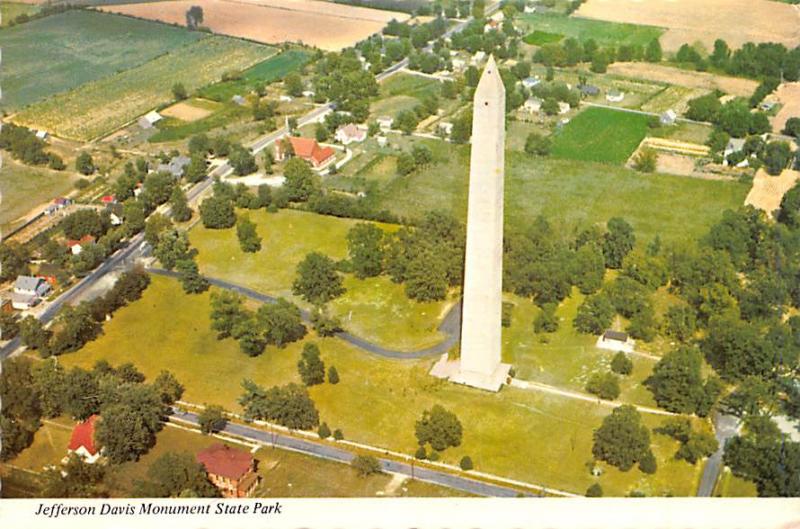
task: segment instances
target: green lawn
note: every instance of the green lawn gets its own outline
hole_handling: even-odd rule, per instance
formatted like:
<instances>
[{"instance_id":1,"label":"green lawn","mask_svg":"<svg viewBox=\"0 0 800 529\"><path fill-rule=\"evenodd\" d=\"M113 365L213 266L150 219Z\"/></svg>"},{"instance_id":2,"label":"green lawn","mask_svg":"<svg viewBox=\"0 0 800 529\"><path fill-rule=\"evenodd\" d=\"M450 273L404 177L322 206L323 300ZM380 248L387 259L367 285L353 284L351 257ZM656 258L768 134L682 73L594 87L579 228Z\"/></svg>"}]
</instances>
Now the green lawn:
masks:
<instances>
[{"instance_id":1,"label":"green lawn","mask_svg":"<svg viewBox=\"0 0 800 529\"><path fill-rule=\"evenodd\" d=\"M202 272L212 277L226 279L264 293L290 298L297 302L303 301L292 295L291 288L296 276L296 266L309 252L318 251L338 261L347 257L346 235L349 229L359 221L290 210L282 210L272 215L263 211L249 212L251 220L257 223L259 235L263 238L262 250L254 254L247 254L241 251L234 229L222 230L208 230L199 225L190 232L191 244L199 250L199 262ZM435 330L447 304L443 302L418 303L407 298L402 285L395 285L386 276L361 280L348 275L345 284L347 292L331 304L332 313L340 317L345 328L364 338L372 340L384 346L405 350L414 350L437 343L443 337ZM382 225L384 229L391 230L392 226Z\"/></svg>"},{"instance_id":2,"label":"green lawn","mask_svg":"<svg viewBox=\"0 0 800 529\"><path fill-rule=\"evenodd\" d=\"M71 190L73 186L74 178L68 171L55 171L44 168L26 166L15 161L9 156L3 156L3 166L0 172L0 229L12 228L20 218L39 205Z\"/></svg>"},{"instance_id":3,"label":"green lawn","mask_svg":"<svg viewBox=\"0 0 800 529\"><path fill-rule=\"evenodd\" d=\"M3 97L1 105L3 109L16 109L47 97L140 65L181 46L208 37L208 35L162 24L122 16L82 10L75 10L50 16L0 31L0 45L6 58L3 64Z\"/></svg>"},{"instance_id":4,"label":"green lawn","mask_svg":"<svg viewBox=\"0 0 800 529\"><path fill-rule=\"evenodd\" d=\"M287 74L300 68L308 62L311 57L309 53L303 50L292 49L286 51L257 64L242 72L240 79L219 82L201 89L198 93L201 97L223 102L229 102L234 95L245 95L257 87L265 85L285 77Z\"/></svg>"},{"instance_id":5,"label":"green lawn","mask_svg":"<svg viewBox=\"0 0 800 529\"><path fill-rule=\"evenodd\" d=\"M35 5L15 2L2 2L0 5L0 18L2 22L0 26L5 27L12 23L16 17L24 14L27 15L31 15L35 13L39 10L39 7Z\"/></svg>"},{"instance_id":6,"label":"green lawn","mask_svg":"<svg viewBox=\"0 0 800 529\"><path fill-rule=\"evenodd\" d=\"M727 468L723 470L715 487L714 494L715 497L729 497L744 498L749 497L753 498L758 496L756 485L752 482L734 476Z\"/></svg>"},{"instance_id":7,"label":"green lawn","mask_svg":"<svg viewBox=\"0 0 800 529\"><path fill-rule=\"evenodd\" d=\"M58 465L66 455L71 435L71 429L75 422L58 421L58 423L52 422L44 423L35 434L33 443L9 462L10 465L37 472L41 472L45 466Z\"/></svg>"},{"instance_id":8,"label":"green lawn","mask_svg":"<svg viewBox=\"0 0 800 529\"><path fill-rule=\"evenodd\" d=\"M609 407L509 387L494 395L433 379L427 374L432 360L398 361L370 356L337 339L318 339L308 336L319 344L325 364L336 366L342 380L336 385L325 384L309 388L323 418L333 428L341 428L346 438L411 453L415 450L414 423L423 410L439 402L455 412L463 423L465 431L462 446L444 452L443 461L455 464L465 455L470 455L480 470L581 493L595 481L586 466L591 459L592 432L609 411ZM161 369L171 370L186 387L185 401L222 404L231 410L238 410L237 400L241 392L240 381L247 377L264 386L298 381L296 365L303 342L292 344L284 349L268 348L263 355L252 359L240 352L232 340L217 341L209 326L209 294L190 296L183 294L177 282L157 276L140 301L119 310L105 326L105 334L79 352L61 356L60 360L65 366L80 365L88 367L103 358L115 364L132 360L149 379L156 376ZM623 495L635 489L651 495L693 495L701 469L672 459L678 444L664 436L653 436L653 447L660 469L651 477L635 469L625 473L604 466L600 481L607 495ZM658 426L663 419L648 415L643 418L650 428Z\"/></svg>"},{"instance_id":9,"label":"green lawn","mask_svg":"<svg viewBox=\"0 0 800 529\"><path fill-rule=\"evenodd\" d=\"M169 118L163 120L157 123L158 131L147 139L153 143L176 141L187 138L196 134L205 133L224 126L236 120L251 116L250 110L231 102L227 102L223 105L219 105L212 114L198 120L187 122Z\"/></svg>"},{"instance_id":10,"label":"green lawn","mask_svg":"<svg viewBox=\"0 0 800 529\"><path fill-rule=\"evenodd\" d=\"M506 301L514 303L511 327L503 330L503 344L504 360L514 366L518 378L583 392L591 374L609 372L611 360L615 352L595 348L596 336L578 333L573 327L572 322L584 297L574 288L572 295L561 304L556 313L559 318L559 329L554 333L533 333L533 321L540 310L529 300L506 294ZM655 361L640 356L629 356L634 364L634 371L631 375L619 377L622 391L619 400L640 405L657 407L649 390L643 386L643 381L651 374Z\"/></svg>"},{"instance_id":11,"label":"green lawn","mask_svg":"<svg viewBox=\"0 0 800 529\"><path fill-rule=\"evenodd\" d=\"M714 181L659 174L644 175L635 171L606 164L528 156L524 153L507 151L505 197L506 229L525 229L536 216L542 215L564 231L621 216L634 226L638 241L646 243L658 234L664 242L699 239L721 216L723 210L740 206L749 189L748 185L737 182ZM411 175L394 178L378 190L379 206L407 218L419 218L424 212L437 209L448 211L465 221L468 178L469 148L437 141L424 141L432 150L437 163Z\"/></svg>"},{"instance_id":12,"label":"green lawn","mask_svg":"<svg viewBox=\"0 0 800 529\"><path fill-rule=\"evenodd\" d=\"M370 113L373 118L384 116L394 117L401 111L414 109L426 96L440 94L440 82L426 77L403 73L397 73L381 83L379 97L371 104Z\"/></svg>"},{"instance_id":13,"label":"green lawn","mask_svg":"<svg viewBox=\"0 0 800 529\"><path fill-rule=\"evenodd\" d=\"M590 107L577 115L560 131L555 133L552 152L553 157L567 159L618 164L624 164L647 134L649 117L643 115L597 107Z\"/></svg>"},{"instance_id":14,"label":"green lawn","mask_svg":"<svg viewBox=\"0 0 800 529\"><path fill-rule=\"evenodd\" d=\"M645 46L655 38L659 38L664 33L664 29L658 27L602 21L576 17L570 17L559 14L525 14L520 16L520 20L527 25L530 30L558 34L568 37L573 37L582 41L593 39L602 46L609 45L618 46L624 44ZM535 42L529 42L531 44L538 44ZM528 37L524 40L528 42Z\"/></svg>"},{"instance_id":15,"label":"green lawn","mask_svg":"<svg viewBox=\"0 0 800 529\"><path fill-rule=\"evenodd\" d=\"M540 46L550 43L558 42L564 39L564 34L554 33L538 30L536 30L524 37L524 42L528 44Z\"/></svg>"}]
</instances>

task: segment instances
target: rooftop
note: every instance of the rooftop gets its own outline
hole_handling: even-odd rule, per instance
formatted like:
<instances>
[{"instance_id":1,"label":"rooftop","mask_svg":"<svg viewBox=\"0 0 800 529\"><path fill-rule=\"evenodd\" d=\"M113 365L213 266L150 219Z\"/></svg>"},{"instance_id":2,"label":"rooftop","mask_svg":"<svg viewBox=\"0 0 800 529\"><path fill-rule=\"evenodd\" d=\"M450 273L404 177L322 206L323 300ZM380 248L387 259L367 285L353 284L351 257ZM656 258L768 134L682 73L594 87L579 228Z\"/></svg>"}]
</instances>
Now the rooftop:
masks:
<instances>
[{"instance_id":1,"label":"rooftop","mask_svg":"<svg viewBox=\"0 0 800 529\"><path fill-rule=\"evenodd\" d=\"M236 480L240 479L253 467L254 459L252 455L246 451L235 449L220 443L218 443L206 449L199 452L196 457L198 461L204 465L208 473Z\"/></svg>"}]
</instances>

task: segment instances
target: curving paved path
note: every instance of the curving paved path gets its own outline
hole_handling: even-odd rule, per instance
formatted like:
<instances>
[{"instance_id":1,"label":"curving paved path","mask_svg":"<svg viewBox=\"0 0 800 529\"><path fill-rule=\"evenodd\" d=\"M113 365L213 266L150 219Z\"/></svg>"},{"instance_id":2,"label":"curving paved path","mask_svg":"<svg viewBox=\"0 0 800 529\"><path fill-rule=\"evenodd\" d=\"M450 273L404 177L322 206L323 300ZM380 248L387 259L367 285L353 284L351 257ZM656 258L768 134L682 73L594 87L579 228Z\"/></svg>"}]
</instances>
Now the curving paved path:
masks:
<instances>
[{"instance_id":1,"label":"curving paved path","mask_svg":"<svg viewBox=\"0 0 800 529\"><path fill-rule=\"evenodd\" d=\"M345 331L338 332L335 336L370 353L387 358L398 359L417 359L442 355L447 352L457 343L460 334L461 318L461 303L459 302L452 307L445 316L438 329L447 336L442 342L430 347L414 351L403 351L386 348ZM277 298L264 294L243 286L222 279L206 277L209 283L214 286L238 293L244 296L262 303L275 303ZM157 268L148 268L147 271L152 274L174 278L178 278L178 272ZM307 310L301 309L302 318L306 322L310 322L310 314Z\"/></svg>"}]
</instances>

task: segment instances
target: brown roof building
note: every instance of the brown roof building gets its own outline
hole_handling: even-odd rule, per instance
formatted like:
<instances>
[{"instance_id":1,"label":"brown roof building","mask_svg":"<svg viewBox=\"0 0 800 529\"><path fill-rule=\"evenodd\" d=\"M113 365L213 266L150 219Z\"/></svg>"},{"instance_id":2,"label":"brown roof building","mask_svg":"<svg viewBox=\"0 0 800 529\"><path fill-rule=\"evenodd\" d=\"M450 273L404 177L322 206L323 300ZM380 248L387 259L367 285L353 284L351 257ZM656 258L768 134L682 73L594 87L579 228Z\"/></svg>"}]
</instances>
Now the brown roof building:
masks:
<instances>
[{"instance_id":1,"label":"brown roof building","mask_svg":"<svg viewBox=\"0 0 800 529\"><path fill-rule=\"evenodd\" d=\"M333 148L327 146L322 148L315 139L289 136L283 140L275 142L275 157L276 161L281 161L286 158L287 153L285 151L284 140L288 138L292 151L295 156L304 160L311 164L314 168L319 168L334 160L335 152Z\"/></svg>"},{"instance_id":2,"label":"brown roof building","mask_svg":"<svg viewBox=\"0 0 800 529\"><path fill-rule=\"evenodd\" d=\"M259 478L255 471L256 461L249 452L232 448L226 445L218 443L198 453L197 460L204 465L210 480L221 492L223 497L232 498L240 498L250 496L257 486Z\"/></svg>"}]
</instances>

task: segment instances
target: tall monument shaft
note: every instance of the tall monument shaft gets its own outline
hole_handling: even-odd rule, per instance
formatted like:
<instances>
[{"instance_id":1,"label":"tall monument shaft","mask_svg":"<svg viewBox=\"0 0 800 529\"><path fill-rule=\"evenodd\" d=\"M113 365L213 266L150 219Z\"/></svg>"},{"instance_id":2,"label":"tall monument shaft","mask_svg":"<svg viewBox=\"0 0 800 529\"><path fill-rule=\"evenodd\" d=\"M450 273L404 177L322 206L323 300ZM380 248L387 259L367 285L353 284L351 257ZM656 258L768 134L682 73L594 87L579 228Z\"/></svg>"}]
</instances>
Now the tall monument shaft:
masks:
<instances>
[{"instance_id":1,"label":"tall monument shaft","mask_svg":"<svg viewBox=\"0 0 800 529\"><path fill-rule=\"evenodd\" d=\"M475 92L473 113L464 286L459 373L452 380L473 386L496 391L505 380L510 366L501 364L502 266L503 254L504 147L505 139L505 90L494 58L490 57Z\"/></svg>"}]
</instances>

